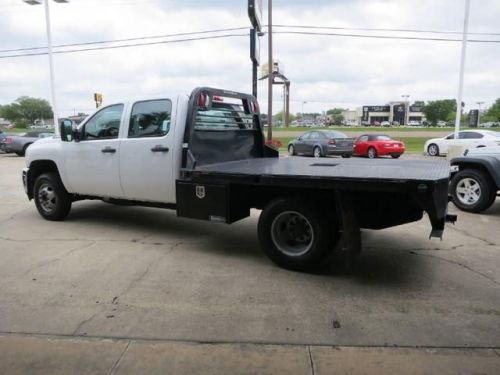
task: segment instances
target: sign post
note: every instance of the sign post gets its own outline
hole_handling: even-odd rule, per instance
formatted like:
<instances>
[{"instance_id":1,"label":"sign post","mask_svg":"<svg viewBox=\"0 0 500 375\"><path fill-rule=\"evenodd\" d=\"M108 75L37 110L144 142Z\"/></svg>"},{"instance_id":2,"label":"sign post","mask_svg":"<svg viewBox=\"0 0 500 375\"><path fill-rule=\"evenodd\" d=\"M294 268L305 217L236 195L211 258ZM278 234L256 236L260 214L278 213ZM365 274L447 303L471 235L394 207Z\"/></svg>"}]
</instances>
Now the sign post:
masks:
<instances>
[{"instance_id":1,"label":"sign post","mask_svg":"<svg viewBox=\"0 0 500 375\"><path fill-rule=\"evenodd\" d=\"M262 0L248 0L248 15L250 20L253 27L250 31L250 58L252 62L252 95L257 97L257 69L260 63L260 46L259 33L261 33L262 5Z\"/></svg>"}]
</instances>

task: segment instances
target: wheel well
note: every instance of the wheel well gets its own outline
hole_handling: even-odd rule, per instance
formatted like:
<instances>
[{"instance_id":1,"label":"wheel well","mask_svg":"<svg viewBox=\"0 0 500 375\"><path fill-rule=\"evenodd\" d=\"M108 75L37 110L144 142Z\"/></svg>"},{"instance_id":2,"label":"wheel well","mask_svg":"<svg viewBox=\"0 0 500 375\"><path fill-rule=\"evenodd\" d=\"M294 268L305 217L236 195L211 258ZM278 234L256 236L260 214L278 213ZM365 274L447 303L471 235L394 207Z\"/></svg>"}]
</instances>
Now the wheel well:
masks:
<instances>
[{"instance_id":1,"label":"wheel well","mask_svg":"<svg viewBox=\"0 0 500 375\"><path fill-rule=\"evenodd\" d=\"M36 160L31 163L29 167L30 169L27 189L29 198L32 199L33 197L33 190L34 184L36 180L41 174L49 172L54 172L59 174L58 168L54 161L48 160Z\"/></svg>"},{"instance_id":2,"label":"wheel well","mask_svg":"<svg viewBox=\"0 0 500 375\"><path fill-rule=\"evenodd\" d=\"M472 163L461 163L458 165L460 171L467 169L470 169L479 170L486 173L489 177L489 172L485 166L480 164Z\"/></svg>"}]
</instances>

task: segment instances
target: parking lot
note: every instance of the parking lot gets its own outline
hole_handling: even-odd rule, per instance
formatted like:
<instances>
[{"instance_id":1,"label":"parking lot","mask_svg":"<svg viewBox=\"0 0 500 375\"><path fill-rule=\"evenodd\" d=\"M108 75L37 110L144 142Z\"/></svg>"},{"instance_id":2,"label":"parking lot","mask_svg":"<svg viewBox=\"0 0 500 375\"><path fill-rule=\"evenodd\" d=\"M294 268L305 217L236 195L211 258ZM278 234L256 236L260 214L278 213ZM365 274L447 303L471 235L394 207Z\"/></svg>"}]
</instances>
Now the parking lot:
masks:
<instances>
[{"instance_id":1,"label":"parking lot","mask_svg":"<svg viewBox=\"0 0 500 375\"><path fill-rule=\"evenodd\" d=\"M20 174L25 159L9 154L0 154L0 373L21 373L37 364L41 373L74 373L86 364L87 373L140 373L143 365L159 373L180 372L188 373L205 368L207 373L229 373L235 368L252 373L328 373L331 368L369 372L398 370L404 364L410 373L438 367L441 373L470 372L499 373L500 366L500 198L486 213L473 215L458 211L451 203L450 211L459 215L456 225L447 225L443 240L429 239L430 225L427 220L386 230L363 232L363 252L354 269L349 271L336 264L319 274L304 274L283 270L271 263L260 250L256 232L258 213L231 226L177 218L174 211L137 207L116 206L97 201L77 202L66 222L44 221L24 195Z\"/></svg>"}]
</instances>

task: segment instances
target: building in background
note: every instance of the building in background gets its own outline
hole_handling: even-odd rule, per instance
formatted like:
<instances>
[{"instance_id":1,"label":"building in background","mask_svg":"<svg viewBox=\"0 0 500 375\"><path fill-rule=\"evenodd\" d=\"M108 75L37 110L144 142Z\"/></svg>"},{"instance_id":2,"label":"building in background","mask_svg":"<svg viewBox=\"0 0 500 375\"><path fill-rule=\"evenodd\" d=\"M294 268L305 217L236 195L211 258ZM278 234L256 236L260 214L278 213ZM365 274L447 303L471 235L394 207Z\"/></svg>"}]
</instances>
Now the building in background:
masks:
<instances>
[{"instance_id":1,"label":"building in background","mask_svg":"<svg viewBox=\"0 0 500 375\"><path fill-rule=\"evenodd\" d=\"M409 103L399 101L397 102L391 102L387 105L366 105L361 108L361 112L360 123L363 125L372 125L386 121L392 124L407 125L419 125L425 120L425 116L421 108L422 107L409 105Z\"/></svg>"}]
</instances>

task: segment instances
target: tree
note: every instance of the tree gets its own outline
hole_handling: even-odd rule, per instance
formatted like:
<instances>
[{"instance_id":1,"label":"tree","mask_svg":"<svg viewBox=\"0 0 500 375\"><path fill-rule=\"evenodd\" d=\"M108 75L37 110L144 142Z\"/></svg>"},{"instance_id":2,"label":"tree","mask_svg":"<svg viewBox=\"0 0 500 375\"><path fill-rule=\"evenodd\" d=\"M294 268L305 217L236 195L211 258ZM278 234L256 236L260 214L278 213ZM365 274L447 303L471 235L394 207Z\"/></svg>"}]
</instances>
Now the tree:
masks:
<instances>
[{"instance_id":1,"label":"tree","mask_svg":"<svg viewBox=\"0 0 500 375\"><path fill-rule=\"evenodd\" d=\"M488 122L488 121L492 121L496 122L500 121L500 98L498 98L491 107L490 107L486 110L485 114L481 116L481 121Z\"/></svg>"},{"instance_id":2,"label":"tree","mask_svg":"<svg viewBox=\"0 0 500 375\"><path fill-rule=\"evenodd\" d=\"M423 107L422 111L426 116L427 120L434 124L438 121L447 121L455 119L456 105L456 100L452 99L447 99L443 100L430 101Z\"/></svg>"},{"instance_id":3,"label":"tree","mask_svg":"<svg viewBox=\"0 0 500 375\"><path fill-rule=\"evenodd\" d=\"M329 117L330 119L329 123L331 124L335 124L337 125L342 123L344 119L344 117L341 113L347 109L339 108L334 108L326 111L326 113Z\"/></svg>"},{"instance_id":4,"label":"tree","mask_svg":"<svg viewBox=\"0 0 500 375\"><path fill-rule=\"evenodd\" d=\"M48 119L53 117L53 112L51 106L46 99L33 98L26 96L19 97L14 103L2 106L0 110L0 116L14 122L31 124L38 119Z\"/></svg>"},{"instance_id":5,"label":"tree","mask_svg":"<svg viewBox=\"0 0 500 375\"><path fill-rule=\"evenodd\" d=\"M279 121L283 122L284 116L284 115L283 111L281 111L279 112L273 116L273 121ZM294 114L289 113L288 118L288 123L290 123L297 118L295 117L297 116L292 115Z\"/></svg>"}]
</instances>

